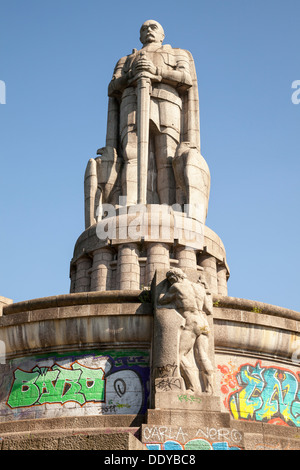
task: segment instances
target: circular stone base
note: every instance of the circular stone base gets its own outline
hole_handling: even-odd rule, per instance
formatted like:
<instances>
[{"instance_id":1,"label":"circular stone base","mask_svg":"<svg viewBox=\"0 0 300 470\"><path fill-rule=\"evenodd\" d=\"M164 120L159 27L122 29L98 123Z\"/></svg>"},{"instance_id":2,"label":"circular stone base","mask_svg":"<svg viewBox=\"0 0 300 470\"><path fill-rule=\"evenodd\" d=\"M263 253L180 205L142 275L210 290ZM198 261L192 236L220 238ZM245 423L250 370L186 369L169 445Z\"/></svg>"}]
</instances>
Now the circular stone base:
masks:
<instances>
[{"instance_id":1,"label":"circular stone base","mask_svg":"<svg viewBox=\"0 0 300 470\"><path fill-rule=\"evenodd\" d=\"M150 285L156 269L168 269L172 267L178 267L185 271L204 271L207 284L213 294L227 295L227 281L229 277L229 270L226 260L226 254L224 246L219 236L206 226L194 218L188 217L184 212L170 211L168 206L150 205L148 206L132 206L118 209L115 216L108 217L84 231L76 242L70 269L71 287L70 292L98 291L126 289L133 290L142 288Z\"/></svg>"}]
</instances>

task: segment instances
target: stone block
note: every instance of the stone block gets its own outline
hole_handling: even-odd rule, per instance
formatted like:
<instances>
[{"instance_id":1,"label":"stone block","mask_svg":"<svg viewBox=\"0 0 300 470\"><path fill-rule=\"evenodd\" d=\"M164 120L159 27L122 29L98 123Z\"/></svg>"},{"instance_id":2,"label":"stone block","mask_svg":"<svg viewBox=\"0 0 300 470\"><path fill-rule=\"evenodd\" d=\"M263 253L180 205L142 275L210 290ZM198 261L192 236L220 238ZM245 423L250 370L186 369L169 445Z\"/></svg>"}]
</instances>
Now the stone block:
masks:
<instances>
[{"instance_id":1,"label":"stone block","mask_svg":"<svg viewBox=\"0 0 300 470\"><path fill-rule=\"evenodd\" d=\"M153 425L143 424L142 427L141 439L144 444L156 443L163 444L169 441L169 445L173 443L180 443L183 448L200 450L203 445L208 448L215 444L215 449L227 448L237 448L239 449L244 448L244 443L243 434L239 433L237 430L222 426L211 420L209 423L198 422L196 426L191 426L188 421L182 425L178 426L174 425Z\"/></svg>"},{"instance_id":2,"label":"stone block","mask_svg":"<svg viewBox=\"0 0 300 470\"><path fill-rule=\"evenodd\" d=\"M108 432L104 429L91 431L87 430L79 430L73 429L71 435L62 430L54 432L54 436L49 435L42 437L32 434L23 435L5 436L2 445L2 450L146 450L146 447L128 430L121 430L114 432Z\"/></svg>"},{"instance_id":3,"label":"stone block","mask_svg":"<svg viewBox=\"0 0 300 470\"><path fill-rule=\"evenodd\" d=\"M220 402L220 398L216 396L209 396L205 394L195 396L191 394L180 390L176 391L163 391L157 392L156 388L155 401L155 408L162 409L182 410L195 411L208 411L213 412L220 411L221 407Z\"/></svg>"},{"instance_id":4,"label":"stone block","mask_svg":"<svg viewBox=\"0 0 300 470\"><path fill-rule=\"evenodd\" d=\"M196 410L180 410L176 409L172 410L162 409L148 409L146 416L146 425L167 425L178 426L201 427L209 426L207 427L228 428L235 429L242 434L243 430L240 431L231 421L229 413L215 412Z\"/></svg>"},{"instance_id":5,"label":"stone block","mask_svg":"<svg viewBox=\"0 0 300 470\"><path fill-rule=\"evenodd\" d=\"M2 296L0 296L0 316L4 315L3 314L3 308L13 303L13 300Z\"/></svg>"}]
</instances>

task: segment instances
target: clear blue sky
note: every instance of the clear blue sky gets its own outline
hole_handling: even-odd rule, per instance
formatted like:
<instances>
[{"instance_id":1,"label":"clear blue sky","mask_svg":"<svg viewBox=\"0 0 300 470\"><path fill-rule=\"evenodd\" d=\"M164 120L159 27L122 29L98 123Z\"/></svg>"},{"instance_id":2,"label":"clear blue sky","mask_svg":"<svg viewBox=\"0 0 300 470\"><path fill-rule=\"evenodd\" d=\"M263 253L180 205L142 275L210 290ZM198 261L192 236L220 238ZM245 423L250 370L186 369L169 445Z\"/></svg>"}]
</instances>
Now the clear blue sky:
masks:
<instances>
[{"instance_id":1,"label":"clear blue sky","mask_svg":"<svg viewBox=\"0 0 300 470\"><path fill-rule=\"evenodd\" d=\"M300 261L299 234L300 105L294 105L291 100L293 80L299 80L300 0L212 0L160 1L42 0L0 0L0 79L6 82L6 105L0 105L0 143L1 171L0 294L17 301L69 292L69 267L75 241L84 229L83 196L83 177L87 162L105 142L107 102L107 88L116 60L139 47L139 28L146 19L155 19L163 25L166 35L165 43L191 50L196 64L199 85L202 153L210 168L212 179L207 225L218 233L225 245L231 276L228 286L231 296L267 302L300 311L299 274Z\"/></svg>"}]
</instances>

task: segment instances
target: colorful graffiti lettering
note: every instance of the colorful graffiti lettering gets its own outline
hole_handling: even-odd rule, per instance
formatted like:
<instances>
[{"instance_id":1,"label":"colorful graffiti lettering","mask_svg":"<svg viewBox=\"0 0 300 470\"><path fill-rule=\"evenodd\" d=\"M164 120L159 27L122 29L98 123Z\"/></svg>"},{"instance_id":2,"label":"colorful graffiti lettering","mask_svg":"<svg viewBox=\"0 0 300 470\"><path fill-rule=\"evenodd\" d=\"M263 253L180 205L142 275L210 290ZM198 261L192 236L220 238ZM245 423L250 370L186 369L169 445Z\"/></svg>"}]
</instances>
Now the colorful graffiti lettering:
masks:
<instances>
[{"instance_id":1,"label":"colorful graffiti lettering","mask_svg":"<svg viewBox=\"0 0 300 470\"><path fill-rule=\"evenodd\" d=\"M242 365L237 372L235 377L237 381L238 388L229 394L227 400L228 408L235 419L249 420L287 425L300 427L300 390L299 373L295 374L289 370L277 367L262 367L261 362L257 361L255 366L248 364Z\"/></svg>"},{"instance_id":2,"label":"colorful graffiti lettering","mask_svg":"<svg viewBox=\"0 0 300 470\"><path fill-rule=\"evenodd\" d=\"M185 395L181 394L183 395L178 395L178 398L180 402L194 402L201 403L202 399L199 397L197 397L190 395L191 396L184 394Z\"/></svg>"},{"instance_id":3,"label":"colorful graffiti lettering","mask_svg":"<svg viewBox=\"0 0 300 470\"><path fill-rule=\"evenodd\" d=\"M43 414L53 408L48 406L53 404L57 414L57 404L64 405L68 402L68 409L85 406L85 414L89 408L88 413L113 414L144 413L147 408L147 402L149 394L149 353L140 351L111 351L109 355L103 356L94 352L90 353L70 355L44 356L23 359L17 363L18 367L12 369L12 375L7 389L6 402L0 404L0 408L4 411L3 406L15 413L16 411L19 417L28 416L31 408L40 405L48 405ZM3 390L8 380L8 375L2 386Z\"/></svg>"},{"instance_id":4,"label":"colorful graffiti lettering","mask_svg":"<svg viewBox=\"0 0 300 470\"><path fill-rule=\"evenodd\" d=\"M156 443L146 444L147 450L165 450L169 451L186 450L242 450L236 446L229 446L227 442L215 442L211 443L205 439L198 439L196 438L191 440L184 444L174 440L165 441L164 443Z\"/></svg>"},{"instance_id":5,"label":"colorful graffiti lettering","mask_svg":"<svg viewBox=\"0 0 300 470\"><path fill-rule=\"evenodd\" d=\"M68 369L55 364L50 368L45 367L39 368L38 366L34 368L29 372L18 369L14 372L14 379L7 403L11 408L24 407L40 404L59 403L63 404L69 401L73 401L83 405L89 401L100 402L104 401L105 388L104 371L101 369L94 369L88 368L80 364L76 361Z\"/></svg>"}]
</instances>

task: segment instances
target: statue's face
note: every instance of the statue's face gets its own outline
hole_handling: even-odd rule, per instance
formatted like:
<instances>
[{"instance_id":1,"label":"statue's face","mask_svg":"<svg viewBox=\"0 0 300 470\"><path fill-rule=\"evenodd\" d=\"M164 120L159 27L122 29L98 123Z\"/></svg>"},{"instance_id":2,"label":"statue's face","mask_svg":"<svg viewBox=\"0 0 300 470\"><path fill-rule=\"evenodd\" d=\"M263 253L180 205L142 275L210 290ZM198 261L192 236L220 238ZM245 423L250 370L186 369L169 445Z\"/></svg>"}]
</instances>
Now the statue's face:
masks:
<instances>
[{"instance_id":1,"label":"statue's face","mask_svg":"<svg viewBox=\"0 0 300 470\"><path fill-rule=\"evenodd\" d=\"M140 30L140 39L143 45L145 45L149 43L157 43L161 44L163 42L164 36L164 32L162 26L157 22L153 20L147 20L142 26Z\"/></svg>"},{"instance_id":2,"label":"statue's face","mask_svg":"<svg viewBox=\"0 0 300 470\"><path fill-rule=\"evenodd\" d=\"M170 273L169 272L168 279L168 280L172 285L178 282L179 280L178 275L177 277L176 273L172 273L174 272Z\"/></svg>"}]
</instances>

